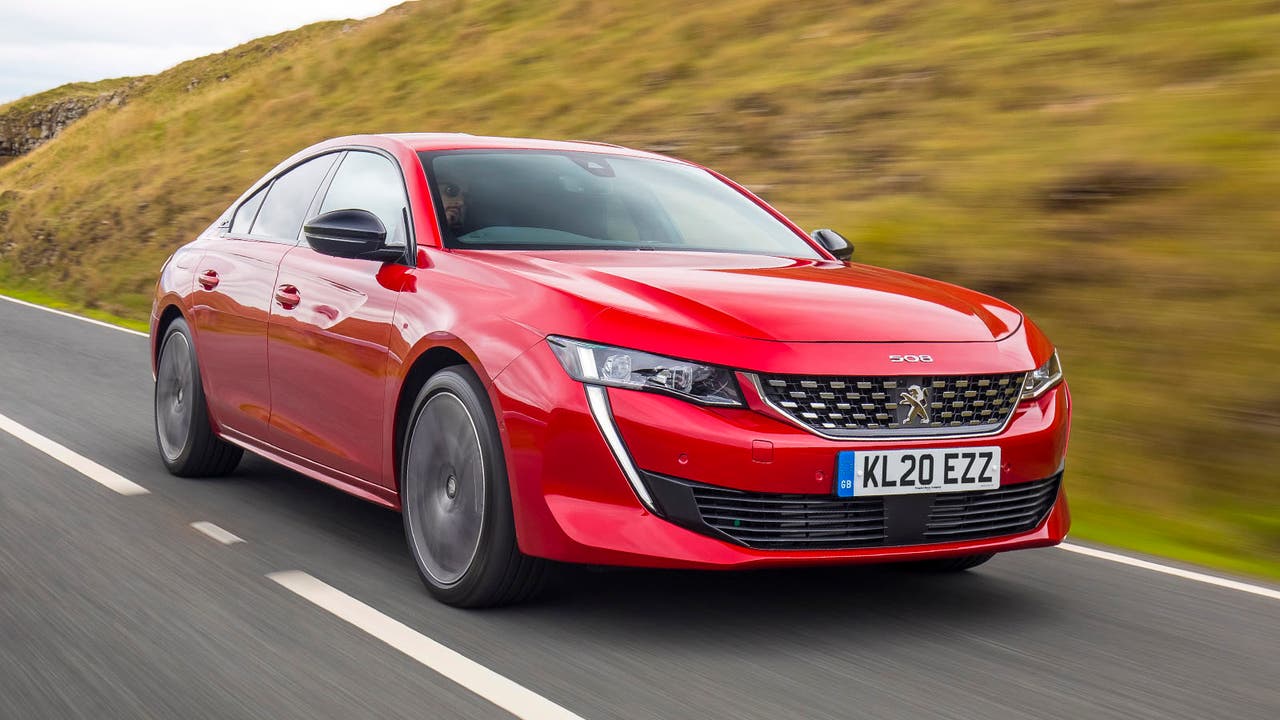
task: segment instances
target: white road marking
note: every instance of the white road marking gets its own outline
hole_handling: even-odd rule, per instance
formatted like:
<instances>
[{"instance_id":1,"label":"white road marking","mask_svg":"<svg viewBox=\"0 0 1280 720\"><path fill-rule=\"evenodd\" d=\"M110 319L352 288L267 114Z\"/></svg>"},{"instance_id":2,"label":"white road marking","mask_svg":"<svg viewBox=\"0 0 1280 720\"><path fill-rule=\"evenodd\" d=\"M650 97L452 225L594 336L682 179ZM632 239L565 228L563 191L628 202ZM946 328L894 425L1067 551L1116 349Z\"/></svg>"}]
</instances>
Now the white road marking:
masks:
<instances>
[{"instance_id":1,"label":"white road marking","mask_svg":"<svg viewBox=\"0 0 1280 720\"><path fill-rule=\"evenodd\" d=\"M220 543L227 545L246 542L241 538L211 522L205 521L198 521L190 524L190 527Z\"/></svg>"},{"instance_id":2,"label":"white road marking","mask_svg":"<svg viewBox=\"0 0 1280 720\"><path fill-rule=\"evenodd\" d=\"M1273 589L1238 581L1152 562L1116 553L1063 542L1059 547L1064 550L1099 559L1149 570L1185 579L1265 597L1280 601L1280 590Z\"/></svg>"},{"instance_id":3,"label":"white road marking","mask_svg":"<svg viewBox=\"0 0 1280 720\"><path fill-rule=\"evenodd\" d=\"M35 432L0 413L0 429L84 475L90 479L122 495L139 495L149 493L147 489L50 439Z\"/></svg>"},{"instance_id":4,"label":"white road marking","mask_svg":"<svg viewBox=\"0 0 1280 720\"><path fill-rule=\"evenodd\" d=\"M0 294L0 299L20 305L44 311L108 328L144 337L149 337L149 334L138 331L91 318L21 300Z\"/></svg>"},{"instance_id":5,"label":"white road marking","mask_svg":"<svg viewBox=\"0 0 1280 720\"><path fill-rule=\"evenodd\" d=\"M303 572L297 571L272 572L267 577L307 600L378 639L514 715L527 720L583 720L579 716L497 673L444 646L348 595Z\"/></svg>"}]
</instances>

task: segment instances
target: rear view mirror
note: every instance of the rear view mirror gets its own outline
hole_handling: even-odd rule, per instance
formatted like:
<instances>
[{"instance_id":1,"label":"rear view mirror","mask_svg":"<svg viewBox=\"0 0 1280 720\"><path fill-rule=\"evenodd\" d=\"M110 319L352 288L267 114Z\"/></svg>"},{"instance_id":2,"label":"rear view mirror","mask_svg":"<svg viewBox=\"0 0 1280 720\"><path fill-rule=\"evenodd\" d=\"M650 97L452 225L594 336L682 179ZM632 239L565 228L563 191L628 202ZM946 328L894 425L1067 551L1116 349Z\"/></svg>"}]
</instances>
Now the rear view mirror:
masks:
<instances>
[{"instance_id":1,"label":"rear view mirror","mask_svg":"<svg viewBox=\"0 0 1280 720\"><path fill-rule=\"evenodd\" d=\"M854 251L853 245L845 238L837 232L831 229L824 228L813 231L810 236L838 259L844 261L849 261Z\"/></svg>"},{"instance_id":2,"label":"rear view mirror","mask_svg":"<svg viewBox=\"0 0 1280 720\"><path fill-rule=\"evenodd\" d=\"M303 231L308 244L316 251L323 254L338 257L384 261L400 259L404 253L404 247L389 247L385 244L387 233L383 224L375 215L365 210L353 209L344 209L321 214L304 223Z\"/></svg>"}]
</instances>

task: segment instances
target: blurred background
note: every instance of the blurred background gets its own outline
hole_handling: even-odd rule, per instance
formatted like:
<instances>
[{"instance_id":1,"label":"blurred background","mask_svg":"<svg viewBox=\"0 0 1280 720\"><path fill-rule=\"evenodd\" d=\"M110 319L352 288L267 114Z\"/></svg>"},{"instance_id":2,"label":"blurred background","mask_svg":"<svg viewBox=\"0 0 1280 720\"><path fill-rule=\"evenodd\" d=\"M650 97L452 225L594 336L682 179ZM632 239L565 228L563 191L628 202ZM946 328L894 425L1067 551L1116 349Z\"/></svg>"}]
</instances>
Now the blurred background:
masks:
<instances>
[{"instance_id":1,"label":"blurred background","mask_svg":"<svg viewBox=\"0 0 1280 720\"><path fill-rule=\"evenodd\" d=\"M1280 113L1280 1L1046 0L828 2L783 0L623 1L421 0L366 20L321 23L263 38L150 75L68 85L0 105L0 292L145 327L151 290L164 257L204 228L246 187L281 159L322 138L357 132L442 131L607 141L666 153L709 165L744 183L806 228L835 227L856 243L856 261L924 274L991 293L1023 308L1057 342L1076 402L1068 476L1077 537L1280 579Z\"/></svg>"}]
</instances>

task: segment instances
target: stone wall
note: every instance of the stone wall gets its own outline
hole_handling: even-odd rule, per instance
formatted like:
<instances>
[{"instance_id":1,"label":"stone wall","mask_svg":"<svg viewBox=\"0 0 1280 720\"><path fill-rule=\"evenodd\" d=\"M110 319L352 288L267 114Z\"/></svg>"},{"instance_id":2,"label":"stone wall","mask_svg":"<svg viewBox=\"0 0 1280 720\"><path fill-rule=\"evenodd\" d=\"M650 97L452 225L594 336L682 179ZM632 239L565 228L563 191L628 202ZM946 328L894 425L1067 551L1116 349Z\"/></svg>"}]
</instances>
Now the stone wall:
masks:
<instances>
[{"instance_id":1,"label":"stone wall","mask_svg":"<svg viewBox=\"0 0 1280 720\"><path fill-rule=\"evenodd\" d=\"M0 160L23 155L55 137L69 125L95 109L105 106L119 106L127 100L128 89L119 89L95 96L65 98L35 109L11 110L0 114Z\"/></svg>"}]
</instances>

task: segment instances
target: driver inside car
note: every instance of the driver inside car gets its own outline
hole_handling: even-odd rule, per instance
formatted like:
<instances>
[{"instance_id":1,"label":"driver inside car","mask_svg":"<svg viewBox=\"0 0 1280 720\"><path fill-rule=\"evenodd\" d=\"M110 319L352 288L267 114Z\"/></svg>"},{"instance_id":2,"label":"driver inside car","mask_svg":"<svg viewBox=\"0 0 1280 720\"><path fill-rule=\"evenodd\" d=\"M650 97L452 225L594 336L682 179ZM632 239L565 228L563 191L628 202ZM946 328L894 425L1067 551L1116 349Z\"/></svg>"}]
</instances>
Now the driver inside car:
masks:
<instances>
[{"instance_id":1,"label":"driver inside car","mask_svg":"<svg viewBox=\"0 0 1280 720\"><path fill-rule=\"evenodd\" d=\"M451 230L458 234L466 224L467 207L466 200L467 192L466 187L460 183L442 179L440 183L440 192L445 214L445 220Z\"/></svg>"}]
</instances>

